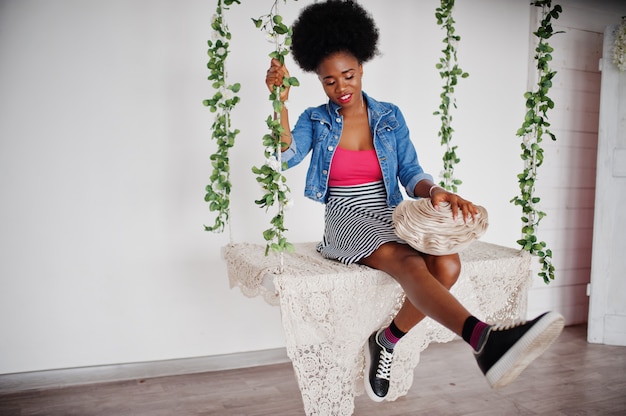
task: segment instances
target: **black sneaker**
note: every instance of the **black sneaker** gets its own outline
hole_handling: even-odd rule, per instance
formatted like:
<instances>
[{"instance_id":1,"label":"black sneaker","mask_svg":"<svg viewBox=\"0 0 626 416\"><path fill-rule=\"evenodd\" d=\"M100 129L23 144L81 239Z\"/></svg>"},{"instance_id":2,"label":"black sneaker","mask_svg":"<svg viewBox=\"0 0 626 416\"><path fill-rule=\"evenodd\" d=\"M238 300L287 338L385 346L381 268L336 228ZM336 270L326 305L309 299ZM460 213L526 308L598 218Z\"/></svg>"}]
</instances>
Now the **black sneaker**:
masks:
<instances>
[{"instance_id":1,"label":"black sneaker","mask_svg":"<svg viewBox=\"0 0 626 416\"><path fill-rule=\"evenodd\" d=\"M381 330L371 334L368 340L366 354L366 362L364 375L365 389L370 399L376 402L380 402L384 400L388 393L391 368L393 356L393 350L389 350L382 346L378 342L378 335Z\"/></svg>"},{"instance_id":2,"label":"black sneaker","mask_svg":"<svg viewBox=\"0 0 626 416\"><path fill-rule=\"evenodd\" d=\"M554 312L547 312L531 321L518 323L508 326L494 326L490 328L486 338L480 350L474 353L478 364L493 389L505 386L514 381L525 368L536 358L546 351L551 344L558 338L564 326L564 317Z\"/></svg>"}]
</instances>

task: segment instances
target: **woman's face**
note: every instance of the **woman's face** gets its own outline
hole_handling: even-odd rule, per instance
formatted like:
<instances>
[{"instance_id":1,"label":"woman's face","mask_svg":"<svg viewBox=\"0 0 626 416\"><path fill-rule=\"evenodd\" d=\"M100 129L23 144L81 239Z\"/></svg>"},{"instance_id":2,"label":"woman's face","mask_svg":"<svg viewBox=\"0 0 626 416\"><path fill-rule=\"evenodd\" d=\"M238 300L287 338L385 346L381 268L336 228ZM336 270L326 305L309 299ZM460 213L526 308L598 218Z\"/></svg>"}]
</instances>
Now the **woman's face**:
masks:
<instances>
[{"instance_id":1,"label":"woman's face","mask_svg":"<svg viewBox=\"0 0 626 416\"><path fill-rule=\"evenodd\" d=\"M362 97L361 93L362 87L361 83L363 72L363 67L353 55L345 52L337 52L324 59L320 64L317 70L317 74L322 84L324 90L329 99L344 108L348 108L352 106L362 106Z\"/></svg>"}]
</instances>

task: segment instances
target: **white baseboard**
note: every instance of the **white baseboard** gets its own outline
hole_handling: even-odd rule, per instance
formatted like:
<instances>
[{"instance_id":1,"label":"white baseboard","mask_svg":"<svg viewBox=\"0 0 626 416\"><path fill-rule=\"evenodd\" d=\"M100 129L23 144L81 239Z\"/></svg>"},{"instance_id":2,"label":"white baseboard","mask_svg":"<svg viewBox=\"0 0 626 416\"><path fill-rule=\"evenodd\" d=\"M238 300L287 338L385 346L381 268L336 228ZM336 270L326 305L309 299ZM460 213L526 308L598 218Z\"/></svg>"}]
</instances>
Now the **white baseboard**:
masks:
<instances>
[{"instance_id":1,"label":"white baseboard","mask_svg":"<svg viewBox=\"0 0 626 416\"><path fill-rule=\"evenodd\" d=\"M88 384L190 374L226 370L284 363L289 361L285 348L273 349L222 355L146 362L51 370L0 375L0 393L9 393L37 389L46 389Z\"/></svg>"}]
</instances>

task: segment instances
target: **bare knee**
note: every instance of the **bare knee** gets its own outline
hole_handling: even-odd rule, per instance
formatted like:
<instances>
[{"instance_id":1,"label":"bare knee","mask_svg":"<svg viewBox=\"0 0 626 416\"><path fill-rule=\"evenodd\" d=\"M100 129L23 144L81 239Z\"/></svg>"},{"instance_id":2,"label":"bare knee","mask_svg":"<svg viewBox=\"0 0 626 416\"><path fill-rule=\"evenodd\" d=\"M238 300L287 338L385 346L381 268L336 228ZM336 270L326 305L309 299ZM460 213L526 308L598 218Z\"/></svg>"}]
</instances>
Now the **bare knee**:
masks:
<instances>
[{"instance_id":1,"label":"bare knee","mask_svg":"<svg viewBox=\"0 0 626 416\"><path fill-rule=\"evenodd\" d=\"M387 243L382 245L373 253L369 256L361 260L359 263L384 271L389 274L397 280L403 277L408 277L413 279L415 275L427 275L431 274L430 267L426 264L426 260L422 254L414 250L407 245L395 243Z\"/></svg>"},{"instance_id":2,"label":"bare knee","mask_svg":"<svg viewBox=\"0 0 626 416\"><path fill-rule=\"evenodd\" d=\"M428 256L426 263L431 274L446 288L450 289L457 281L461 271L461 263L458 254L450 254L452 255L438 256Z\"/></svg>"}]
</instances>

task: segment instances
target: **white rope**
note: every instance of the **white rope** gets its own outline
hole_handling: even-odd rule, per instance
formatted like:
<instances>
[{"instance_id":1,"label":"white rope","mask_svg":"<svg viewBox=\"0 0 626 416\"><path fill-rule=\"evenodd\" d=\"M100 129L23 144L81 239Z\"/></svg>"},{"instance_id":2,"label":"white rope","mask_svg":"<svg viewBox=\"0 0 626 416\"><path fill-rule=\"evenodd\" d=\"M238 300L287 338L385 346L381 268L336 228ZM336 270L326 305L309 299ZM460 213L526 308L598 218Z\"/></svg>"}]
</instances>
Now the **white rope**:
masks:
<instances>
[{"instance_id":1,"label":"white rope","mask_svg":"<svg viewBox=\"0 0 626 416\"><path fill-rule=\"evenodd\" d=\"M226 86L228 85L228 78L227 63L225 58L223 62L224 78L224 83L221 87L222 92L222 96L227 96ZM229 242L231 245L234 244L231 216L231 209L229 203L228 212L228 221L227 219L229 238ZM226 123L226 133L229 134L231 129L230 110L226 110L225 114L226 118L225 125ZM223 24L226 29L227 27L225 17L222 10L222 14ZM230 169L228 172L228 181L230 181Z\"/></svg>"},{"instance_id":2,"label":"white rope","mask_svg":"<svg viewBox=\"0 0 626 416\"><path fill-rule=\"evenodd\" d=\"M228 212L228 220L227 222L228 226L229 242L231 245L234 244L233 232L232 228L231 213L230 205L229 203ZM230 111L226 111L226 128L227 132L230 132ZM225 85L226 83L227 75L226 66L224 62L225 81ZM230 172L229 170L228 177L229 182L230 180Z\"/></svg>"},{"instance_id":3,"label":"white rope","mask_svg":"<svg viewBox=\"0 0 626 416\"><path fill-rule=\"evenodd\" d=\"M223 97L227 96L228 75L227 66L227 60L225 59L223 60L224 80L224 84L220 87L220 91ZM231 216L231 210L229 204L228 211L228 217L227 222L229 238L229 242L232 246L234 243ZM227 134L229 134L231 127L230 110L226 110L225 115L226 120L225 123L225 129ZM222 8L222 20L223 26L228 32L228 28L225 15ZM228 173L228 179L230 182L230 170ZM222 7L221 1L217 4Z\"/></svg>"},{"instance_id":4,"label":"white rope","mask_svg":"<svg viewBox=\"0 0 626 416\"><path fill-rule=\"evenodd\" d=\"M277 142L276 155L277 153L278 168L282 176L282 139L279 135ZM283 251L279 251L279 272L281 275L284 271L284 255ZM274 35L275 50L278 50L280 45L279 36L276 32ZM275 2L275 9L276 15L279 15L279 1L277 0ZM280 213L284 209L282 201L279 200L279 205L278 207ZM280 99L280 87L276 85L276 96ZM280 114L274 112L275 118L276 120L280 121Z\"/></svg>"}]
</instances>

